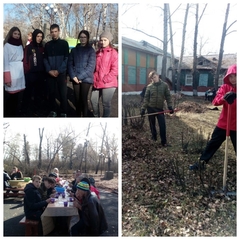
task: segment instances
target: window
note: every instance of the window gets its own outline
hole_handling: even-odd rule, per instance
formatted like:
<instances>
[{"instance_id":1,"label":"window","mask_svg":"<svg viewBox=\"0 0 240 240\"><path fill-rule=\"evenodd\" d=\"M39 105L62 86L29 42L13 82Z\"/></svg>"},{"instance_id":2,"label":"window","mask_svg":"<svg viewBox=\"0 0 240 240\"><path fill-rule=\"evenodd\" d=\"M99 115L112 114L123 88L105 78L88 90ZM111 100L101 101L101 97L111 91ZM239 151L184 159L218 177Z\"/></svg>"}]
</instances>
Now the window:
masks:
<instances>
[{"instance_id":1,"label":"window","mask_svg":"<svg viewBox=\"0 0 240 240\"><path fill-rule=\"evenodd\" d=\"M187 86L191 86L193 83L193 78L192 74L186 74L185 79L185 85Z\"/></svg>"},{"instance_id":2,"label":"window","mask_svg":"<svg viewBox=\"0 0 240 240\"><path fill-rule=\"evenodd\" d=\"M208 84L208 74L200 74L199 77L199 86L206 86L207 88Z\"/></svg>"},{"instance_id":3,"label":"window","mask_svg":"<svg viewBox=\"0 0 240 240\"><path fill-rule=\"evenodd\" d=\"M128 84L136 84L136 67L134 66L128 66Z\"/></svg>"},{"instance_id":4,"label":"window","mask_svg":"<svg viewBox=\"0 0 240 240\"><path fill-rule=\"evenodd\" d=\"M146 68L140 68L140 82L138 83L142 84L146 84L147 82Z\"/></svg>"}]
</instances>

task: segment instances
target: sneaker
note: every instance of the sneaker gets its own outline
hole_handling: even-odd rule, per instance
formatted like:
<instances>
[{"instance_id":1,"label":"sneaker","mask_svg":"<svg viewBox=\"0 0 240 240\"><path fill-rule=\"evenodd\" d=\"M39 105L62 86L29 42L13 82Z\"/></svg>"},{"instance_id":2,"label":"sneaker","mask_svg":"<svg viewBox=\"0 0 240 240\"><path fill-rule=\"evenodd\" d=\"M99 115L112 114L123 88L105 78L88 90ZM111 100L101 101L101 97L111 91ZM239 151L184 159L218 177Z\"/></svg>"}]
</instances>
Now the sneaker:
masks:
<instances>
[{"instance_id":1,"label":"sneaker","mask_svg":"<svg viewBox=\"0 0 240 240\"><path fill-rule=\"evenodd\" d=\"M199 160L198 162L194 163L194 164L189 166L189 170L196 170L194 171L199 170L202 171L200 170L205 170L206 168L205 164L207 163L203 160Z\"/></svg>"},{"instance_id":2,"label":"sneaker","mask_svg":"<svg viewBox=\"0 0 240 240\"><path fill-rule=\"evenodd\" d=\"M49 117L57 117L57 113L53 111L51 111L48 116Z\"/></svg>"},{"instance_id":3,"label":"sneaker","mask_svg":"<svg viewBox=\"0 0 240 240\"><path fill-rule=\"evenodd\" d=\"M67 117L67 114L61 113L60 117Z\"/></svg>"}]
</instances>

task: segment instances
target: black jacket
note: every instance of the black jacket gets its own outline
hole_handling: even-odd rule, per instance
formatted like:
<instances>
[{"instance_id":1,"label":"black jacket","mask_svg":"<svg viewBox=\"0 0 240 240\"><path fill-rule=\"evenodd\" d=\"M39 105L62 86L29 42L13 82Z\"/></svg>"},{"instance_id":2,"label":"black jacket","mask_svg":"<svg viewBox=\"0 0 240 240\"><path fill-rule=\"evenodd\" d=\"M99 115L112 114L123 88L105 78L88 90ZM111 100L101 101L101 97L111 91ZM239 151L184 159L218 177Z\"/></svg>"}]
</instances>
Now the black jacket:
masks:
<instances>
[{"instance_id":1,"label":"black jacket","mask_svg":"<svg viewBox=\"0 0 240 240\"><path fill-rule=\"evenodd\" d=\"M92 195L89 191L89 195L84 199L83 198L82 207L82 211L81 216L83 216L84 222L85 223L87 227L86 232L88 236L98 236L100 235L108 229L108 226L103 208L102 207L98 198L94 195Z\"/></svg>"},{"instance_id":2,"label":"black jacket","mask_svg":"<svg viewBox=\"0 0 240 240\"><path fill-rule=\"evenodd\" d=\"M44 207L46 207L48 203L44 200L45 201L42 201L41 196L38 190L33 184L34 183L28 183L24 189L25 194L24 201L24 212L27 219L31 219L35 220L36 219L40 220L40 217L44 210Z\"/></svg>"},{"instance_id":3,"label":"black jacket","mask_svg":"<svg viewBox=\"0 0 240 240\"><path fill-rule=\"evenodd\" d=\"M45 44L44 61L46 72L48 72L51 70L57 70L59 73L66 74L67 68L67 64L69 53L69 47L68 42L59 38L59 39L50 41Z\"/></svg>"},{"instance_id":4,"label":"black jacket","mask_svg":"<svg viewBox=\"0 0 240 240\"><path fill-rule=\"evenodd\" d=\"M8 181L12 178L8 175L8 173L7 172L3 172L4 184L3 183L4 189L10 187L11 187Z\"/></svg>"}]
</instances>

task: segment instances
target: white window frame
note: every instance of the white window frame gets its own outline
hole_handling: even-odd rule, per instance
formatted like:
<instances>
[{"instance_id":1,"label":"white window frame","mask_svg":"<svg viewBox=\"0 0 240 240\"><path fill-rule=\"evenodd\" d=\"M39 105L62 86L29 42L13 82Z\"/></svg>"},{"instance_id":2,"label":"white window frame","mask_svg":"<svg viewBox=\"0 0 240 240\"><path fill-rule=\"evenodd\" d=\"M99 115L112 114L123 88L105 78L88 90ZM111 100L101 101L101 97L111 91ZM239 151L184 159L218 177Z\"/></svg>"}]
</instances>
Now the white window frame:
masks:
<instances>
[{"instance_id":1,"label":"white window frame","mask_svg":"<svg viewBox=\"0 0 240 240\"><path fill-rule=\"evenodd\" d=\"M193 78L192 74L186 74L185 77L185 86L192 86L193 84ZM188 82L192 81L191 82L191 83Z\"/></svg>"}]
</instances>

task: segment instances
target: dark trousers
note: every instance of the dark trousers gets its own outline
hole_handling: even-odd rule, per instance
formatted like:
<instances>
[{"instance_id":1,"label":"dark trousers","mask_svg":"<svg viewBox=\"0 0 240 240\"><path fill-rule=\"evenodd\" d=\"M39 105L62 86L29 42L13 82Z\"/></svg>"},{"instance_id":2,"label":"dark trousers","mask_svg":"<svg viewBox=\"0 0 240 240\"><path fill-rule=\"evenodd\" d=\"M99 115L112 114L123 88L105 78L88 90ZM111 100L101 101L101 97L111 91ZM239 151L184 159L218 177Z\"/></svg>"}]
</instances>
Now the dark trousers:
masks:
<instances>
[{"instance_id":1,"label":"dark trousers","mask_svg":"<svg viewBox=\"0 0 240 240\"><path fill-rule=\"evenodd\" d=\"M204 162L208 162L219 148L220 148L221 144L226 140L226 130L224 129L222 129L216 126L212 134L211 138L207 144L206 148L205 149L200 158L200 159L206 161ZM230 138L234 148L235 152L236 152L236 131L230 131Z\"/></svg>"},{"instance_id":2,"label":"dark trousers","mask_svg":"<svg viewBox=\"0 0 240 240\"><path fill-rule=\"evenodd\" d=\"M79 211L79 215L80 219L74 226L73 225L70 231L70 235L73 236L80 236L78 235L86 236L87 231L87 227L84 221L84 219L82 211Z\"/></svg>"},{"instance_id":3,"label":"dark trousers","mask_svg":"<svg viewBox=\"0 0 240 240\"><path fill-rule=\"evenodd\" d=\"M88 95L91 84L87 83L82 83L78 84L74 82L73 81L73 86L75 98L75 103L77 116L82 117L80 116L87 117L88 115Z\"/></svg>"},{"instance_id":4,"label":"dark trousers","mask_svg":"<svg viewBox=\"0 0 240 240\"><path fill-rule=\"evenodd\" d=\"M60 97L59 98L60 104L60 113L68 114L67 113L67 79L66 74L59 74L58 77L54 77L48 76L47 82L48 80L49 99L50 111L51 111L57 112L58 106L57 108L56 98Z\"/></svg>"},{"instance_id":5,"label":"dark trousers","mask_svg":"<svg viewBox=\"0 0 240 240\"><path fill-rule=\"evenodd\" d=\"M44 93L44 88L45 72L37 72L31 73L32 72L25 74L26 88L24 92L23 105L23 111L27 113L29 109L30 110L40 110L40 109L41 101L42 103L44 97L43 96L47 93Z\"/></svg>"},{"instance_id":6,"label":"dark trousers","mask_svg":"<svg viewBox=\"0 0 240 240\"><path fill-rule=\"evenodd\" d=\"M4 117L18 117L20 113L22 103L23 95L24 91L22 91L12 94L9 93L4 90Z\"/></svg>"},{"instance_id":7,"label":"dark trousers","mask_svg":"<svg viewBox=\"0 0 240 240\"><path fill-rule=\"evenodd\" d=\"M157 119L159 127L161 142L162 146L163 145L167 143L166 136L166 127L165 118L164 114L157 114L155 115L150 115L148 116L150 128L153 140L157 140L156 120ZM157 112L162 112L163 110L164 109L159 109L147 107L147 111L149 114Z\"/></svg>"}]
</instances>

